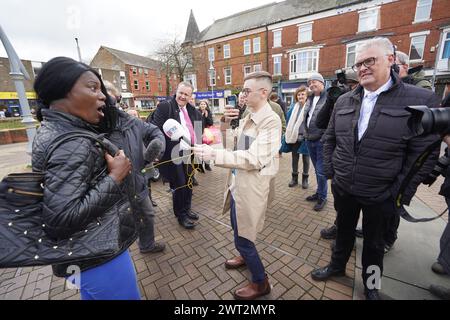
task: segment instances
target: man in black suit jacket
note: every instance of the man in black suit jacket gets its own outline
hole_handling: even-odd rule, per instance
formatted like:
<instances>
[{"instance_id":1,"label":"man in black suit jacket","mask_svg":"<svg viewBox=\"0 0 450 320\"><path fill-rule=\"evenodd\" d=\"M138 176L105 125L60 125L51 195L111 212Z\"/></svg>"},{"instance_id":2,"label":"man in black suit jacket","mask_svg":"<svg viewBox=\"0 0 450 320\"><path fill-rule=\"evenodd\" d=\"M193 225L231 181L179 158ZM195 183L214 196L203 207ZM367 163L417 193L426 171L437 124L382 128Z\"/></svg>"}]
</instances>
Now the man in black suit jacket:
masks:
<instances>
[{"instance_id":1,"label":"man in black suit jacket","mask_svg":"<svg viewBox=\"0 0 450 320\"><path fill-rule=\"evenodd\" d=\"M188 134L195 139L195 143L201 144L203 128L202 127L202 117L199 111L189 103L194 89L190 83L186 82L181 82L178 86L176 94L173 98L160 103L155 111L146 121L158 126L162 131L165 122L169 119L173 119L179 122L185 129ZM198 220L198 214L191 212L192 184L188 188L187 184L193 180L192 167L190 164L190 157L186 157L181 161L170 162L159 167L161 173L169 182L172 190L174 214L177 218L180 225L187 229L192 229L196 226L191 220ZM166 135L166 149L161 162L177 158L182 155L179 142L173 142ZM191 132L190 128L194 128L195 134ZM185 115L188 115L187 119Z\"/></svg>"}]
</instances>

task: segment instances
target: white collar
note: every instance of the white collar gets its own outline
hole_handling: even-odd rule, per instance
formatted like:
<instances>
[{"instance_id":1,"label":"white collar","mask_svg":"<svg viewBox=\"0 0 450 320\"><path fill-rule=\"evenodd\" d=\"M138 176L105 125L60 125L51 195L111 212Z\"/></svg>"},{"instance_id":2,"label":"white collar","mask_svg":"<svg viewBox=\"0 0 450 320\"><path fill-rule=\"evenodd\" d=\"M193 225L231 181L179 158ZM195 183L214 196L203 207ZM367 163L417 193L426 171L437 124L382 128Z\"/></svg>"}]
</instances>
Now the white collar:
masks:
<instances>
[{"instance_id":1,"label":"white collar","mask_svg":"<svg viewBox=\"0 0 450 320\"><path fill-rule=\"evenodd\" d=\"M364 88L364 97L368 96L366 95L371 95L375 94L375 96L377 96L383 92L387 91L388 90L392 87L393 83L393 81L391 77L389 77L389 80L382 86L375 91L373 92L368 90Z\"/></svg>"}]
</instances>

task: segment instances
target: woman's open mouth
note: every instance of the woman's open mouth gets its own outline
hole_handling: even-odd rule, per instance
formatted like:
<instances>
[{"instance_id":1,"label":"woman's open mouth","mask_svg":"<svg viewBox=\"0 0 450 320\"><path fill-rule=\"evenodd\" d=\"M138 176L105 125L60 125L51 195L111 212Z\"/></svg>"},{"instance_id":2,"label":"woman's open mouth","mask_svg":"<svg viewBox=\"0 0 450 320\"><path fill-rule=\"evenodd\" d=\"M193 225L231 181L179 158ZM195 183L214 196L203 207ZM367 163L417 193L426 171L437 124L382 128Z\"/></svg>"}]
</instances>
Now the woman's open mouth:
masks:
<instances>
[{"instance_id":1,"label":"woman's open mouth","mask_svg":"<svg viewBox=\"0 0 450 320\"><path fill-rule=\"evenodd\" d=\"M99 107L97 110L98 113L103 119L104 115L104 111L103 113L105 106L101 106L103 107Z\"/></svg>"}]
</instances>

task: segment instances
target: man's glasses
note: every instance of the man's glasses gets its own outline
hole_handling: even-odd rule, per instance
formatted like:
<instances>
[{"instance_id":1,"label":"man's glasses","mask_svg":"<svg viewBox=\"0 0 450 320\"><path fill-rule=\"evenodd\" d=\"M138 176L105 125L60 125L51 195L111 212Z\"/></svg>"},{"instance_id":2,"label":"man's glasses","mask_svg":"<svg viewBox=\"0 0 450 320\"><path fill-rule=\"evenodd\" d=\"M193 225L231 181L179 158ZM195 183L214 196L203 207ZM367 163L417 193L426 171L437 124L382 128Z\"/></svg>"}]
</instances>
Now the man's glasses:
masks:
<instances>
[{"instance_id":1,"label":"man's glasses","mask_svg":"<svg viewBox=\"0 0 450 320\"><path fill-rule=\"evenodd\" d=\"M371 57L364 60L365 61L359 62L357 63L352 66L353 71L358 72L363 64L366 68L368 68L374 65L376 61L377 58L375 57Z\"/></svg>"},{"instance_id":2,"label":"man's glasses","mask_svg":"<svg viewBox=\"0 0 450 320\"><path fill-rule=\"evenodd\" d=\"M246 95L250 94L251 92L255 92L249 88L244 88L242 91L243 94ZM264 88L260 88L254 91L265 90L265 88Z\"/></svg>"}]
</instances>

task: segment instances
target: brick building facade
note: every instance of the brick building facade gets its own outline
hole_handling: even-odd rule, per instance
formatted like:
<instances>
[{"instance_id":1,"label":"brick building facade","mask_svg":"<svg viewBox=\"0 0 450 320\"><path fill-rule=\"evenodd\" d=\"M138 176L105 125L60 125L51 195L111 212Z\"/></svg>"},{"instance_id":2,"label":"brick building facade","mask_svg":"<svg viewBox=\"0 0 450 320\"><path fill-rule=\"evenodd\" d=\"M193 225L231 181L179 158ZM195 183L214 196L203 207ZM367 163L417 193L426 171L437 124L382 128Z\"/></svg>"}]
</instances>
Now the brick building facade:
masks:
<instances>
[{"instance_id":1,"label":"brick building facade","mask_svg":"<svg viewBox=\"0 0 450 320\"><path fill-rule=\"evenodd\" d=\"M411 65L423 65L427 77L431 79L435 76L436 92L442 95L446 83L450 82L449 56L450 52L450 2L446 0L383 0L361 1L299 1L289 0L245 11L216 21L196 36L192 31L193 17L192 12L184 44L191 47L197 60L193 59L196 67L191 72L196 74L198 91L206 91L212 88L208 78L210 69L214 69L217 75L215 89L234 92L242 88L245 66L260 62L262 69L274 74L274 89L283 94L284 98L290 102L295 88L304 83L312 72L321 72L330 85L339 70L349 68L354 64L355 50L360 42L375 36L388 37L398 49L410 55ZM260 51L256 55L253 51L253 39L260 37ZM225 81L227 74L228 70L231 70L231 81ZM243 50L248 50L249 38L251 53L245 55ZM214 50L214 59L211 66L212 50ZM228 50L232 53L228 59L228 54Z\"/></svg>"},{"instance_id":2,"label":"brick building facade","mask_svg":"<svg viewBox=\"0 0 450 320\"><path fill-rule=\"evenodd\" d=\"M161 71L162 67L158 61L142 56L102 46L94 57L90 65L94 68L98 69L104 79L109 81L115 85L122 93L123 100L128 106L140 108L149 108L156 105L159 101L167 98L167 83L165 73ZM169 93L173 94L179 80L170 76Z\"/></svg>"}]
</instances>

